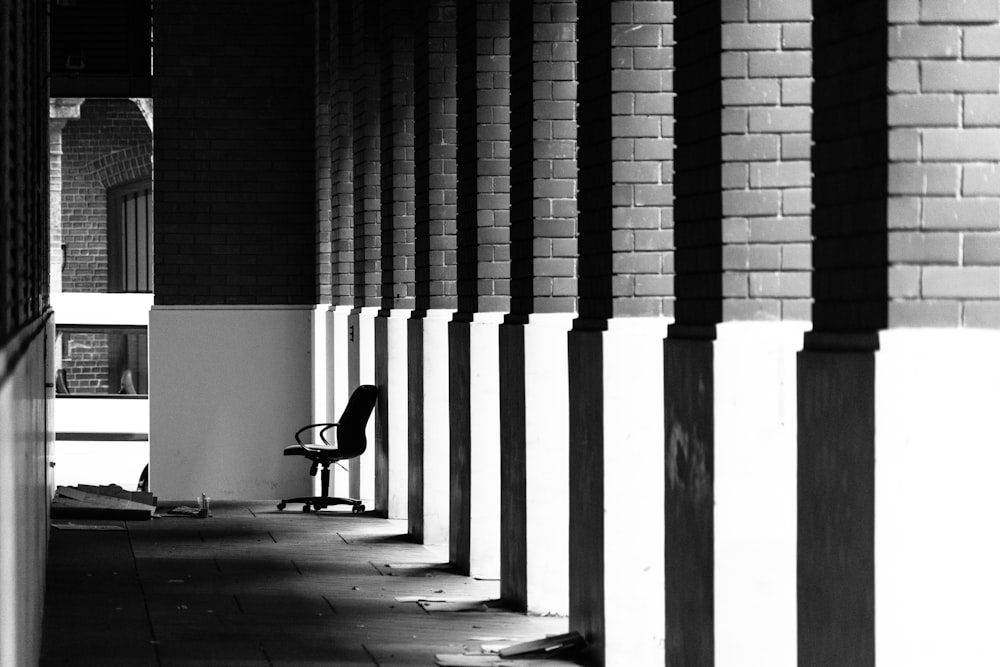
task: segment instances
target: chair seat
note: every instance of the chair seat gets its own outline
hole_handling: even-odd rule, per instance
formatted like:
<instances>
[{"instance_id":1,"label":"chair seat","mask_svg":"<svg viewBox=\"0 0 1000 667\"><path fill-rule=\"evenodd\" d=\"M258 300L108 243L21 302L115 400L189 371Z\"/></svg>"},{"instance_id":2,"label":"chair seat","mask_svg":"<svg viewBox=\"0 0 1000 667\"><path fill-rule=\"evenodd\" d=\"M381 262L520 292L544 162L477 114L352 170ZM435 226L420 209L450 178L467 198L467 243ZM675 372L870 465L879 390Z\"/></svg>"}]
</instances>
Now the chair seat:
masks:
<instances>
[{"instance_id":1,"label":"chair seat","mask_svg":"<svg viewBox=\"0 0 1000 667\"><path fill-rule=\"evenodd\" d=\"M320 455L334 457L338 454L338 447L313 444L306 444L298 445L292 445L286 446L283 451L283 456L299 456Z\"/></svg>"}]
</instances>

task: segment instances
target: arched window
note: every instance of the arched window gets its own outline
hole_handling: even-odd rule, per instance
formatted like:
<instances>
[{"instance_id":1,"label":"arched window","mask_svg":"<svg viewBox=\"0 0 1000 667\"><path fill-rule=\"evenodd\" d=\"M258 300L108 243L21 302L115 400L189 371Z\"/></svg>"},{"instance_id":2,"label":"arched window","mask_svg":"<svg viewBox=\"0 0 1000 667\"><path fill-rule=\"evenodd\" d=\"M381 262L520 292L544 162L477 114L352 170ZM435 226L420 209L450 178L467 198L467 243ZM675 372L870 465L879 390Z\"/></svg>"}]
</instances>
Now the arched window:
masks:
<instances>
[{"instance_id":1,"label":"arched window","mask_svg":"<svg viewBox=\"0 0 1000 667\"><path fill-rule=\"evenodd\" d=\"M152 257L153 217L151 180L143 180L108 190L108 292L153 292Z\"/></svg>"}]
</instances>

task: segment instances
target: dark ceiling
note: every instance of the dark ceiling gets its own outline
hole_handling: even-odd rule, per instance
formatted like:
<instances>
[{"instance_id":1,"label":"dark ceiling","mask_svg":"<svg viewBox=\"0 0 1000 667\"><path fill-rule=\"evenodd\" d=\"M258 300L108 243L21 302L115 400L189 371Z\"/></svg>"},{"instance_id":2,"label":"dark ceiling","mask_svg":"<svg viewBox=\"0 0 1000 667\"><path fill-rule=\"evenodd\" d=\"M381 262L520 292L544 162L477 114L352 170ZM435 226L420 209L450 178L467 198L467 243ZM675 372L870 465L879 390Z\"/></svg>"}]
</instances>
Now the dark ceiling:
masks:
<instances>
[{"instance_id":1,"label":"dark ceiling","mask_svg":"<svg viewBox=\"0 0 1000 667\"><path fill-rule=\"evenodd\" d=\"M152 2L140 0L49 0L50 18L50 96L55 97L151 97Z\"/></svg>"}]
</instances>

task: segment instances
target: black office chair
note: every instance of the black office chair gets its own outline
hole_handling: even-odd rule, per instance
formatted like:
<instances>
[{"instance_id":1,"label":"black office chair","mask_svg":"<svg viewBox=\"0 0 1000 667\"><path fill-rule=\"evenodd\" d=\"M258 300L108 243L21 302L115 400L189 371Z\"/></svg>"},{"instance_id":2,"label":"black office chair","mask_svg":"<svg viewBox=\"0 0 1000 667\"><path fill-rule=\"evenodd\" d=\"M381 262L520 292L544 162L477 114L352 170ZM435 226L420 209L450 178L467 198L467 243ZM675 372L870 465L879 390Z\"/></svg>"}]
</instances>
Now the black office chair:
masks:
<instances>
[{"instance_id":1,"label":"black office chair","mask_svg":"<svg viewBox=\"0 0 1000 667\"><path fill-rule=\"evenodd\" d=\"M295 433L297 444L285 447L282 453L286 456L303 456L312 461L310 475L315 476L321 466L321 496L316 496L285 499L276 505L278 510L283 510L287 503L304 503L302 511L309 512L311 508L317 511L331 505L352 505L352 512L359 513L366 511L361 500L329 496L330 465L335 462L360 456L366 449L365 427L377 401L378 391L374 385L360 385L352 394L338 422L306 425ZM305 431L320 427L319 437L323 444L303 443L300 437ZM323 434L331 428L336 428L336 447L328 442Z\"/></svg>"}]
</instances>

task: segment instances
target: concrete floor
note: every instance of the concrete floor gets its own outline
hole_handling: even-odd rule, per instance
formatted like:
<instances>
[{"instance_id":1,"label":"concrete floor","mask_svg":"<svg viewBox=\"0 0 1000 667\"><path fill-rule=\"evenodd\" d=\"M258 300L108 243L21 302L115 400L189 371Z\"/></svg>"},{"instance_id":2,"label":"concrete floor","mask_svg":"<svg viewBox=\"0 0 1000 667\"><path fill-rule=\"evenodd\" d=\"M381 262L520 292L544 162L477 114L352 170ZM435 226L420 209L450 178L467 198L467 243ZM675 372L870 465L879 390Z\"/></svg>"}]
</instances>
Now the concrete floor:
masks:
<instances>
[{"instance_id":1,"label":"concrete floor","mask_svg":"<svg viewBox=\"0 0 1000 667\"><path fill-rule=\"evenodd\" d=\"M163 518L146 521L71 521L76 525L106 524L118 530L51 530L42 665L261 665L340 665L349 666L434 665L434 654L479 651L483 643L513 643L567 631L567 618L526 616L487 604L474 611L438 611L396 598L411 596L489 601L498 598L499 583L459 576L445 569L446 554L406 540L406 523L337 511L304 515L296 505L278 513L273 502L214 502L212 519Z\"/></svg>"}]
</instances>

